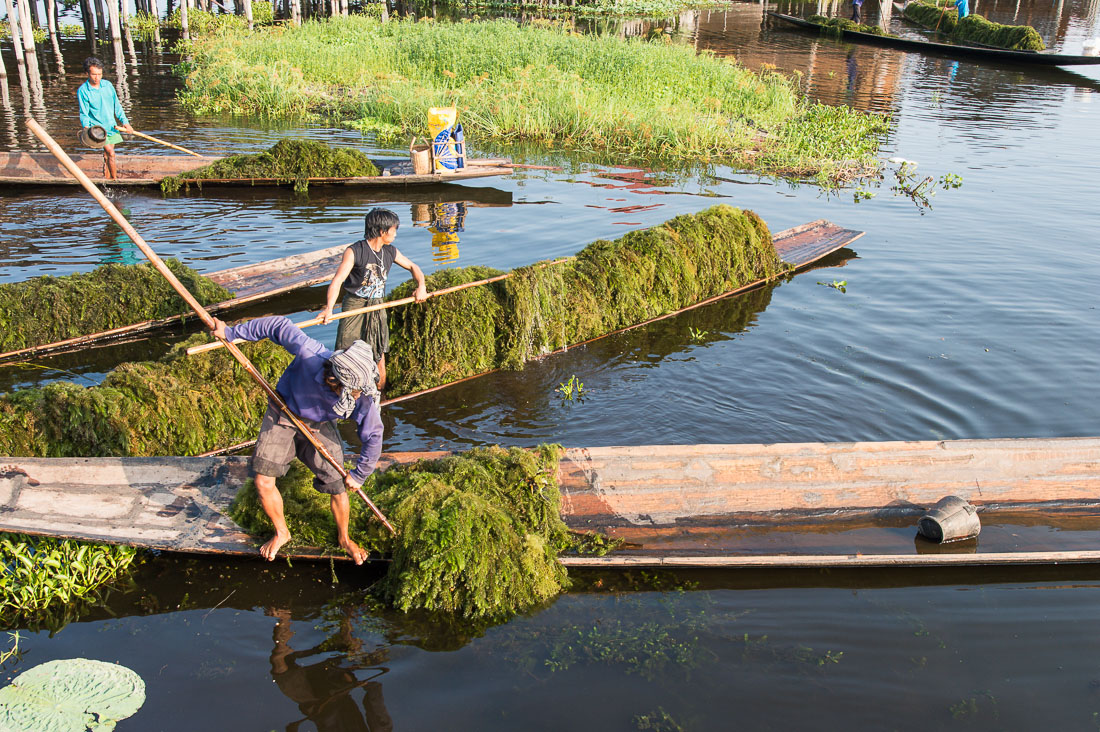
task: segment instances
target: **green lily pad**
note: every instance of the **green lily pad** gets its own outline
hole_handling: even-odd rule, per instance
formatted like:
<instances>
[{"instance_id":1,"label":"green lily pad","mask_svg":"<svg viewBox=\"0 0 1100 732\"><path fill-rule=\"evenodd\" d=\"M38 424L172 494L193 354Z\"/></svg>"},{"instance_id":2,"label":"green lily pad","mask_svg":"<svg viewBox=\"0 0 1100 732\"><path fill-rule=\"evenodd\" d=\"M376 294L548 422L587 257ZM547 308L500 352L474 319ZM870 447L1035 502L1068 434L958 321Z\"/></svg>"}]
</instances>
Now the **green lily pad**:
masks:
<instances>
[{"instance_id":1,"label":"green lily pad","mask_svg":"<svg viewBox=\"0 0 1100 732\"><path fill-rule=\"evenodd\" d=\"M117 721L133 715L145 702L145 685L140 676L130 669L120 665L94 660L77 658L51 661L34 667L22 673L8 686L0 690L0 732L107 732L114 729Z\"/></svg>"}]
</instances>

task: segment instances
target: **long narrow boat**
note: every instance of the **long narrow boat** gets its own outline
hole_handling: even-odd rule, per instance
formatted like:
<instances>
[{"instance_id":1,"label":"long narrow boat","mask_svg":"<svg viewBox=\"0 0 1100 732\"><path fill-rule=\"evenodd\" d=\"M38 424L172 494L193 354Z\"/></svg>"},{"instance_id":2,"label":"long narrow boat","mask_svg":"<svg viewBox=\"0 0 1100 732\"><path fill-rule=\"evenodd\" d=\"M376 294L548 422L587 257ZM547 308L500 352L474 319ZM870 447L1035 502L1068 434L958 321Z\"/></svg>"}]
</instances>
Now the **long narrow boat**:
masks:
<instances>
[{"instance_id":1,"label":"long narrow boat","mask_svg":"<svg viewBox=\"0 0 1100 732\"><path fill-rule=\"evenodd\" d=\"M874 45L908 51L928 53L954 58L982 60L993 60L1013 63L1052 66L1087 65L1100 64L1100 56L1061 54L1051 50L1039 51L1007 50L983 46L959 45L873 34L841 29L841 33L844 39ZM796 17L768 10L768 15L791 25L817 32L835 33L836 29L830 28Z\"/></svg>"},{"instance_id":2,"label":"long narrow boat","mask_svg":"<svg viewBox=\"0 0 1100 732\"><path fill-rule=\"evenodd\" d=\"M71 155L74 161L95 183L132 187L157 186L162 179L208 165L221 158L166 155L118 155L118 179L105 179L102 154ZM310 185L333 185L400 188L405 186L437 184L509 174L513 172L505 159L480 160L470 159L465 169L445 174L413 174L408 160L372 160L384 175L365 177L348 177L308 178ZM0 185L80 185L50 153L6 152L0 154ZM235 179L195 179L188 182L203 186L269 186L290 185L285 180L253 178Z\"/></svg>"},{"instance_id":3,"label":"long narrow boat","mask_svg":"<svg viewBox=\"0 0 1100 732\"><path fill-rule=\"evenodd\" d=\"M628 541L625 548L603 558L562 557L567 566L816 567L1100 563L1100 438L1088 438L614 447L573 448L565 450L558 467L563 519L574 530L599 530ZM257 542L224 514L247 475L247 457L193 458L0 458L0 530L203 554L255 556ZM914 540L917 519L938 500L952 494L977 506L983 527L979 539L943 546ZM438 456L443 453L396 453L383 455L382 466ZM319 550L292 547L286 554L296 558L323 558Z\"/></svg>"},{"instance_id":4,"label":"long narrow boat","mask_svg":"<svg viewBox=\"0 0 1100 732\"><path fill-rule=\"evenodd\" d=\"M330 280L347 244L318 251L210 273L205 276L233 293L235 298L206 307L211 312L217 314L281 294ZM848 230L824 220L818 220L777 233L773 240L779 257L797 269L806 267L861 237L863 232ZM73 351L120 340L143 336L179 323L185 316L172 317L147 321L102 332L0 354L0 364L20 360ZM764 279L735 291L740 292L764 284Z\"/></svg>"}]
</instances>

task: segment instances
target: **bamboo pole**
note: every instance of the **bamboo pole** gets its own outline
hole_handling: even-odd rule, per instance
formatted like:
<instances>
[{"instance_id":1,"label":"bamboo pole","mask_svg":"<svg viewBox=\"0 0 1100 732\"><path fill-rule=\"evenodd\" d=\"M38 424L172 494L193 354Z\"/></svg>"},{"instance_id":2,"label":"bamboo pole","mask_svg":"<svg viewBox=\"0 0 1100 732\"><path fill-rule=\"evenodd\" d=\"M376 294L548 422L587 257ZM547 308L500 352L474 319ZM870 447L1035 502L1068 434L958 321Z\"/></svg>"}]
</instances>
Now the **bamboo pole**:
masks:
<instances>
[{"instance_id":1,"label":"bamboo pole","mask_svg":"<svg viewBox=\"0 0 1100 732\"><path fill-rule=\"evenodd\" d=\"M107 33L108 31L103 9L103 0L89 0L95 11L97 22L97 40L105 41L108 38ZM93 55L95 55L95 49L93 49Z\"/></svg>"},{"instance_id":2,"label":"bamboo pole","mask_svg":"<svg viewBox=\"0 0 1100 732\"><path fill-rule=\"evenodd\" d=\"M214 319L177 278L109 199L103 194L39 124L32 118L27 120L27 126L62 164L96 200L150 261L157 270L200 318L207 327L213 330L216 324ZM345 478L348 474L341 461L336 460L315 437L310 429L293 413L274 389L235 344L226 342L226 346L232 355L251 376L317 451L327 461ZM357 487L356 492L392 535L397 533L382 513L361 489Z\"/></svg>"},{"instance_id":3,"label":"bamboo pole","mask_svg":"<svg viewBox=\"0 0 1100 732\"><path fill-rule=\"evenodd\" d=\"M329 322L365 313L376 311L416 302L415 297L407 297L396 300L354 309L335 314L331 318ZM428 299L473 287L497 282L511 277L513 273L509 272L489 278L441 289L428 293ZM192 347L187 349L186 354L192 355L220 348L225 344L221 340ZM301 328L322 324L322 319L318 317L294 324ZM564 258L540 265L540 267L547 267L562 263L570 260L570 258ZM242 340L235 340L234 343L245 342Z\"/></svg>"},{"instance_id":4,"label":"bamboo pole","mask_svg":"<svg viewBox=\"0 0 1100 732\"><path fill-rule=\"evenodd\" d=\"M188 9L190 0L180 0L180 16L182 32L182 37L185 41L190 40L188 17Z\"/></svg>"},{"instance_id":5,"label":"bamboo pole","mask_svg":"<svg viewBox=\"0 0 1100 732\"><path fill-rule=\"evenodd\" d=\"M120 16L120 12L118 0L105 0L107 5L108 19L110 27L110 38L113 46L117 44L116 48L121 48L122 38Z\"/></svg>"},{"instance_id":6,"label":"bamboo pole","mask_svg":"<svg viewBox=\"0 0 1100 732\"><path fill-rule=\"evenodd\" d=\"M60 49L58 31L58 18L56 0L44 0L46 7L47 22L52 48L58 68L59 74L61 78L65 77L64 63Z\"/></svg>"},{"instance_id":7,"label":"bamboo pole","mask_svg":"<svg viewBox=\"0 0 1100 732\"><path fill-rule=\"evenodd\" d=\"M27 0L16 0L18 8L24 54L29 68L33 64L37 71L37 63L36 48L33 35L33 30L31 16Z\"/></svg>"},{"instance_id":8,"label":"bamboo pole","mask_svg":"<svg viewBox=\"0 0 1100 732\"><path fill-rule=\"evenodd\" d=\"M193 156L202 158L204 156L182 147L165 141L147 134L139 132L135 130L132 134L183 152Z\"/></svg>"},{"instance_id":9,"label":"bamboo pole","mask_svg":"<svg viewBox=\"0 0 1100 732\"><path fill-rule=\"evenodd\" d=\"M135 49L129 16L128 0L121 0L120 17L129 57L131 65L135 70L135 83L137 79L136 67L137 62Z\"/></svg>"},{"instance_id":10,"label":"bamboo pole","mask_svg":"<svg viewBox=\"0 0 1100 732\"><path fill-rule=\"evenodd\" d=\"M96 35L95 16L91 6L91 0L80 0L80 5L81 19L83 26L85 35L85 39L89 45L90 54L95 55Z\"/></svg>"}]
</instances>

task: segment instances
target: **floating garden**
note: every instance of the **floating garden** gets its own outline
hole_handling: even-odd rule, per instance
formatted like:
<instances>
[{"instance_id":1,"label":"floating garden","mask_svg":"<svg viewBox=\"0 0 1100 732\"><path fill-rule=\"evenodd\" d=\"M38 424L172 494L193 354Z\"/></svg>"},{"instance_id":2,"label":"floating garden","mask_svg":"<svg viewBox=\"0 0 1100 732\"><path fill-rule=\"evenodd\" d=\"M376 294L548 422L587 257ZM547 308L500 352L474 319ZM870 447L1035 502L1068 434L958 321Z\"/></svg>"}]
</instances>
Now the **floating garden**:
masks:
<instances>
[{"instance_id":1,"label":"floating garden","mask_svg":"<svg viewBox=\"0 0 1100 732\"><path fill-rule=\"evenodd\" d=\"M407 134L422 134L428 107L457 105L467 134L473 139L508 143L526 141L628 161L722 162L765 173L792 175L836 182L878 169L875 155L880 135L888 129L885 118L842 107L828 107L805 100L795 80L773 70L750 71L734 61L680 45L577 34L567 27L516 24L509 21L446 23L378 20L355 16L289 27L266 28L250 34L226 32L202 36L190 44L191 61L178 67L186 82L180 96L184 106L196 114L244 114L276 118L321 117L368 127L399 128Z\"/></svg>"}]
</instances>

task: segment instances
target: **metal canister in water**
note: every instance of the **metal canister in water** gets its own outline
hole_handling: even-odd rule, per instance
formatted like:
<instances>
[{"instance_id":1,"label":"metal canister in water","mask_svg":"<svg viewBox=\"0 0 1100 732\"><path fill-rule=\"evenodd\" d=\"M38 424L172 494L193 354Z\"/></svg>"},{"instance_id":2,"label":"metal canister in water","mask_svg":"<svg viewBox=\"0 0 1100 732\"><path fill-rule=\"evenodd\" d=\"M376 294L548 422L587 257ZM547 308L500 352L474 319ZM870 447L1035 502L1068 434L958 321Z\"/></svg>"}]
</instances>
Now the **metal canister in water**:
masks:
<instances>
[{"instance_id":1,"label":"metal canister in water","mask_svg":"<svg viewBox=\"0 0 1100 732\"><path fill-rule=\"evenodd\" d=\"M918 520L918 532L927 539L939 543L947 543L975 537L980 533L980 521L975 507L962 498L955 496L948 496L937 502L930 511Z\"/></svg>"}]
</instances>

